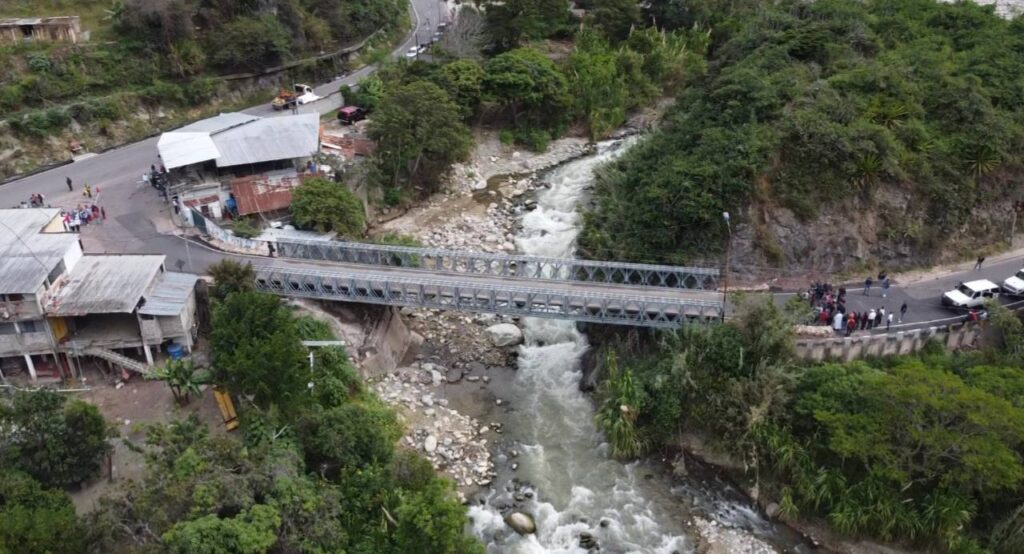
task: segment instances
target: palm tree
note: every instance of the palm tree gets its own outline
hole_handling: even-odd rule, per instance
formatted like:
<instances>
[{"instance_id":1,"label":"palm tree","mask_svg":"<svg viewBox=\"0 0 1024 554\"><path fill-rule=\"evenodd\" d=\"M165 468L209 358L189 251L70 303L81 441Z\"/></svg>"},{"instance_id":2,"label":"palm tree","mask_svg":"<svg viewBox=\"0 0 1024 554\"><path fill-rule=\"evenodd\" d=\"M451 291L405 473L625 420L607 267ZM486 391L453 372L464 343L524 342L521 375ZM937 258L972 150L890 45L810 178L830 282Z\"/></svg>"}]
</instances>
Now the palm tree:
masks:
<instances>
[{"instance_id":1,"label":"palm tree","mask_svg":"<svg viewBox=\"0 0 1024 554\"><path fill-rule=\"evenodd\" d=\"M999 153L995 149L988 145L979 145L968 149L965 158L965 163L971 175L977 178L988 174L995 170L999 165L1001 161Z\"/></svg>"},{"instance_id":2,"label":"palm tree","mask_svg":"<svg viewBox=\"0 0 1024 554\"><path fill-rule=\"evenodd\" d=\"M173 359L168 361L166 365L157 369L146 377L148 378L162 380L168 384L176 401L180 405L187 404L192 395L199 395L201 391L201 386L210 382L209 372L197 370L191 360L177 360Z\"/></svg>"},{"instance_id":3,"label":"palm tree","mask_svg":"<svg viewBox=\"0 0 1024 554\"><path fill-rule=\"evenodd\" d=\"M103 10L105 14L103 18L104 21L109 21L116 24L123 20L125 13L125 6L123 1L119 0L112 0L110 7Z\"/></svg>"}]
</instances>

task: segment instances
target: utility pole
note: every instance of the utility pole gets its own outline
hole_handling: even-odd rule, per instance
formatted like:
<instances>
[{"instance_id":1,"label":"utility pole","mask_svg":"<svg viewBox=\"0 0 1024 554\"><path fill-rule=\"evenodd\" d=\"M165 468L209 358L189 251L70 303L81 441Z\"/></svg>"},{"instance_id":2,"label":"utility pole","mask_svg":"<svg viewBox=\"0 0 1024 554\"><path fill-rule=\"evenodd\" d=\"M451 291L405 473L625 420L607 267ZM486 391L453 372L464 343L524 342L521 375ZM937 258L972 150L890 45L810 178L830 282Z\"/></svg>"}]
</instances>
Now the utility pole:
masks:
<instances>
[{"instance_id":1,"label":"utility pole","mask_svg":"<svg viewBox=\"0 0 1024 554\"><path fill-rule=\"evenodd\" d=\"M721 318L724 323L725 320L725 314L727 306L729 269L731 244L731 233L730 214L726 210L722 215L727 229L727 239L723 278L723 294Z\"/></svg>"}]
</instances>

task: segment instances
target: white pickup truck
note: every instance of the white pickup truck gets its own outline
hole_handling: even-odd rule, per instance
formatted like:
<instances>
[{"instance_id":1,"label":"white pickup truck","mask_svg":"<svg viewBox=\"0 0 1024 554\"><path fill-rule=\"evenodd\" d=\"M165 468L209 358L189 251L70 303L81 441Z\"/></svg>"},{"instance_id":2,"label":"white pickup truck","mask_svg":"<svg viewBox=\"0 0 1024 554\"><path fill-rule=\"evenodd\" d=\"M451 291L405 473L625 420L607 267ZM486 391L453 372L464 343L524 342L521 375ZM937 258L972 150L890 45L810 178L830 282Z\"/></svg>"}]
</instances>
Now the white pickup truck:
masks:
<instances>
[{"instance_id":1,"label":"white pickup truck","mask_svg":"<svg viewBox=\"0 0 1024 554\"><path fill-rule=\"evenodd\" d=\"M322 99L315 92L311 86L304 84L293 84L293 92L289 91L282 91L272 102L273 109L278 110L291 109L298 105L304 105Z\"/></svg>"}]
</instances>

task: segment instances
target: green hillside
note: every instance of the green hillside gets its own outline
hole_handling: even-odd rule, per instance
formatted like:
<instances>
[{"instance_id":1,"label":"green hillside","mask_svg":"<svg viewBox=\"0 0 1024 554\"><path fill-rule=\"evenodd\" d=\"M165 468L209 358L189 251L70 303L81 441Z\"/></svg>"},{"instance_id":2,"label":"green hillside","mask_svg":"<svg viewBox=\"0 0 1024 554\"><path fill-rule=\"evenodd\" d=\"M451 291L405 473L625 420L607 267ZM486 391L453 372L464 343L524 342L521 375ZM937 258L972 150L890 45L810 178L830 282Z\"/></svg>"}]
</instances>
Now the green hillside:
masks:
<instances>
[{"instance_id":1,"label":"green hillside","mask_svg":"<svg viewBox=\"0 0 1024 554\"><path fill-rule=\"evenodd\" d=\"M602 176L596 190L596 211L589 215L581 243L589 256L651 261L683 260L723 251L726 241L722 211L734 213L733 226L748 224L767 259L782 262L784 245L775 244L771 227L761 228L759 214L789 209L799 223L809 226L828 214L840 220L836 234L856 225L865 213L879 216L871 241L887 241L910 252L936 253L952 235L991 232L974 226L981 209L995 210L1008 220L1013 196L1021 184L1021 154L1024 143L1024 20L1004 21L989 7L929 0L820 0L813 3L785 0L772 4L750 1L703 0L654 4L655 18L668 25L710 27L713 41L707 73L683 88L660 129ZM887 199L895 195L906 205L892 205Z\"/></svg>"}]
</instances>

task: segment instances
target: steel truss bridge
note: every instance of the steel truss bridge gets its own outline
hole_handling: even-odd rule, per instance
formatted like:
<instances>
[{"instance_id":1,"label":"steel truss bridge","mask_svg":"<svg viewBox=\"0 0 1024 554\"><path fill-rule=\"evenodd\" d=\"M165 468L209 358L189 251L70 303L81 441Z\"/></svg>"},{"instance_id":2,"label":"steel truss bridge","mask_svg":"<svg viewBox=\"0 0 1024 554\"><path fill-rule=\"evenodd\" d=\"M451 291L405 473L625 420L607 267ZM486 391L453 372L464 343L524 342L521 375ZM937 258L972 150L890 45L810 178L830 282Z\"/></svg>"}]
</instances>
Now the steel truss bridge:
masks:
<instances>
[{"instance_id":1,"label":"steel truss bridge","mask_svg":"<svg viewBox=\"0 0 1024 554\"><path fill-rule=\"evenodd\" d=\"M512 315L661 328L676 328L689 321L706 322L721 318L722 304L719 293L664 287L610 285L603 283L582 283L570 280L532 279L520 276L473 275L431 271L421 268L369 267L346 263L310 265L281 259L279 265L254 267L257 290L293 297Z\"/></svg>"},{"instance_id":2,"label":"steel truss bridge","mask_svg":"<svg viewBox=\"0 0 1024 554\"><path fill-rule=\"evenodd\" d=\"M289 241L274 243L279 257L364 265L411 268L432 272L533 280L573 281L592 283L713 291L717 289L719 276L717 269L612 262L540 257L512 254L496 254L428 248L331 241Z\"/></svg>"}]
</instances>

